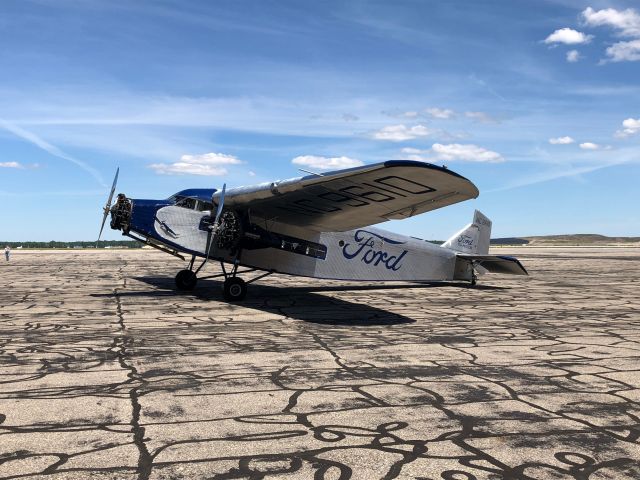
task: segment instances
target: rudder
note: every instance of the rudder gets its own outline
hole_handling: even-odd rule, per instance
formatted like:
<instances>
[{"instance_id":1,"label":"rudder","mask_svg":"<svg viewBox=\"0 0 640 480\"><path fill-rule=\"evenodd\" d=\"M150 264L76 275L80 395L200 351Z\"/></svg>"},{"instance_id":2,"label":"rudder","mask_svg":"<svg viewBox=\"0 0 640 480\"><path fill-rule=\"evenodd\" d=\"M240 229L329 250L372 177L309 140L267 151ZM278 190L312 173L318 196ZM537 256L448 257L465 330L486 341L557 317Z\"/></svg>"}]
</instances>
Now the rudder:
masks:
<instances>
[{"instance_id":1,"label":"rudder","mask_svg":"<svg viewBox=\"0 0 640 480\"><path fill-rule=\"evenodd\" d=\"M492 221L479 211L475 210L473 222L462 229L441 245L444 247L464 253L484 255L488 254L490 241Z\"/></svg>"}]
</instances>

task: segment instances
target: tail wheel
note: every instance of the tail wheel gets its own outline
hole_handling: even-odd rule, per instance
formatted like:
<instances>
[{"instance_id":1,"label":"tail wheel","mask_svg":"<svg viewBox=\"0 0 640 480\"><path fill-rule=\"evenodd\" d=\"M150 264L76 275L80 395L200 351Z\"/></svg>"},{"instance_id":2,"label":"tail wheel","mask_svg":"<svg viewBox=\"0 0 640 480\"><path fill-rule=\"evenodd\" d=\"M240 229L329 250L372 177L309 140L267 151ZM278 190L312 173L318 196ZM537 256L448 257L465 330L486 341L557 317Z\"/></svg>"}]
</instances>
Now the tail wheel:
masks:
<instances>
[{"instance_id":1,"label":"tail wheel","mask_svg":"<svg viewBox=\"0 0 640 480\"><path fill-rule=\"evenodd\" d=\"M231 277L226 279L223 285L223 296L225 300L231 302L240 301L244 299L246 295L247 291L247 285L245 281L238 277Z\"/></svg>"},{"instance_id":2,"label":"tail wheel","mask_svg":"<svg viewBox=\"0 0 640 480\"><path fill-rule=\"evenodd\" d=\"M192 271L187 269L179 271L175 278L176 286L178 290L189 291L194 289L197 283L197 275Z\"/></svg>"}]
</instances>

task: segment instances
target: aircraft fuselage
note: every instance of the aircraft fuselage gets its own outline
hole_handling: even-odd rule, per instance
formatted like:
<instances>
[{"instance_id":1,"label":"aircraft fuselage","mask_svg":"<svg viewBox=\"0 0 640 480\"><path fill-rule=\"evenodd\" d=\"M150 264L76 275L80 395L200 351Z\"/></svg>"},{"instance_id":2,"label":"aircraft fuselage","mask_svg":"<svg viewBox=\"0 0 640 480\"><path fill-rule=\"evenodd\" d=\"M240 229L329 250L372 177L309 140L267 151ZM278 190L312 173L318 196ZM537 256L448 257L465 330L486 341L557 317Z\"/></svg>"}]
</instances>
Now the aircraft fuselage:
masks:
<instances>
[{"instance_id":1,"label":"aircraft fuselage","mask_svg":"<svg viewBox=\"0 0 640 480\"><path fill-rule=\"evenodd\" d=\"M461 279L456 272L456 252L420 239L397 234L373 227L369 227L341 232L316 232L309 229L253 217L250 224L243 229L240 240L241 255L237 256L237 248L219 248L214 244L209 251L210 258L262 270L294 275L327 279L381 281L420 281ZM211 212L177 206L165 201L143 200L133 200L128 228L132 232L168 247L198 257L206 257L209 234L207 227Z\"/></svg>"}]
</instances>

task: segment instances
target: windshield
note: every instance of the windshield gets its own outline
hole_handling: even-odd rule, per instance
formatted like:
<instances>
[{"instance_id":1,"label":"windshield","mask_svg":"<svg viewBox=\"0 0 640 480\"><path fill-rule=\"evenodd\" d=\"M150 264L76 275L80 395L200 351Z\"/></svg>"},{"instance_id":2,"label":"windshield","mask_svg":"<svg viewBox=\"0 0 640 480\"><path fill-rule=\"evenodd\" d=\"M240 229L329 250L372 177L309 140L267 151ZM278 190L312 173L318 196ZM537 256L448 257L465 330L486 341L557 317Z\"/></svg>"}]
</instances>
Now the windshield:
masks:
<instances>
[{"instance_id":1,"label":"windshield","mask_svg":"<svg viewBox=\"0 0 640 480\"><path fill-rule=\"evenodd\" d=\"M175 195L169 198L169 200L174 202L176 206L192 210L203 211L210 211L214 208L212 203L188 197L178 195Z\"/></svg>"}]
</instances>

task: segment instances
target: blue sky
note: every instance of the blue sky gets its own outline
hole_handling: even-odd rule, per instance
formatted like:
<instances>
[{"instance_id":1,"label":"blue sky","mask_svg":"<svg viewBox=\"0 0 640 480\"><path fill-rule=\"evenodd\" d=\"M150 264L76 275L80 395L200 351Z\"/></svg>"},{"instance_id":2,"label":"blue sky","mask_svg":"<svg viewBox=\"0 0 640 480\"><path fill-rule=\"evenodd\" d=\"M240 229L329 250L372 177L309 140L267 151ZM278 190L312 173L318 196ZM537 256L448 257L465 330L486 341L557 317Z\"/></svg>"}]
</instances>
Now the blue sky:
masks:
<instances>
[{"instance_id":1,"label":"blue sky","mask_svg":"<svg viewBox=\"0 0 640 480\"><path fill-rule=\"evenodd\" d=\"M0 8L0 174L0 240L92 240L98 233L101 210L117 166L121 169L118 190L134 198L164 198L183 188L235 186L298 176L298 168L320 170L408 157L443 165L471 179L480 188L480 198L407 220L384 223L384 229L442 240L470 221L475 207L494 220L494 236L588 233L640 236L639 190L640 160L640 7L633 1L320 1L46 1L6 0ZM107 231L106 239L119 238L119 232Z\"/></svg>"}]
</instances>

